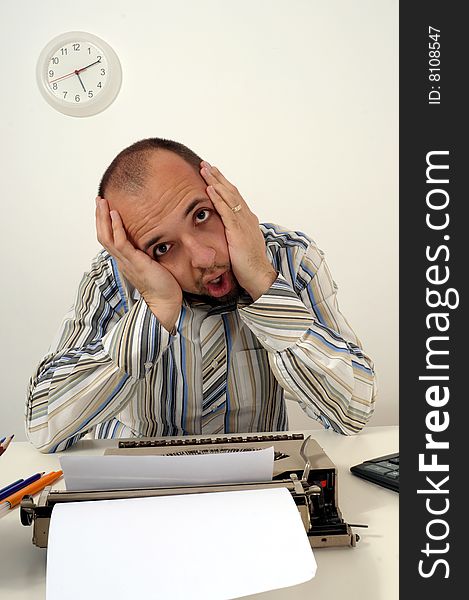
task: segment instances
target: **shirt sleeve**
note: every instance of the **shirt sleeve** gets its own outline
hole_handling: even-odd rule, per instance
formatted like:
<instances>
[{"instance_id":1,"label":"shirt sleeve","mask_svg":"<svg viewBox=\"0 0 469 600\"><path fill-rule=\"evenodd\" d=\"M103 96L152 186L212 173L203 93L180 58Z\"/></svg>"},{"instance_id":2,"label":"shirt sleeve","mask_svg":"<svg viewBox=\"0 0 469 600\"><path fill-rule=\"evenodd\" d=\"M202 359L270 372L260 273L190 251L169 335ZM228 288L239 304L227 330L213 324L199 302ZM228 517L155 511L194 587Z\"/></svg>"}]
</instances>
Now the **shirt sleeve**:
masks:
<instances>
[{"instance_id":1,"label":"shirt sleeve","mask_svg":"<svg viewBox=\"0 0 469 600\"><path fill-rule=\"evenodd\" d=\"M55 341L37 368L28 385L26 411L26 434L33 445L43 452L52 452L64 450L81 438L96 425L117 415L129 401L144 378L147 369L157 363L162 354L171 342L173 336L163 328L142 298L129 307L129 297L125 292L113 259L106 253L101 252L94 261L90 270L82 278L75 303L64 319Z\"/></svg>"},{"instance_id":2,"label":"shirt sleeve","mask_svg":"<svg viewBox=\"0 0 469 600\"><path fill-rule=\"evenodd\" d=\"M347 435L359 432L373 414L377 388L374 367L370 358L365 354L357 337L340 311L337 301L337 287L332 278L322 252L312 241L305 247L292 245L286 248L282 256L277 253L272 262L280 273L270 289L255 302L240 309L241 318L268 352L270 366L278 382L300 405L309 416L318 420L326 427Z\"/></svg>"}]
</instances>

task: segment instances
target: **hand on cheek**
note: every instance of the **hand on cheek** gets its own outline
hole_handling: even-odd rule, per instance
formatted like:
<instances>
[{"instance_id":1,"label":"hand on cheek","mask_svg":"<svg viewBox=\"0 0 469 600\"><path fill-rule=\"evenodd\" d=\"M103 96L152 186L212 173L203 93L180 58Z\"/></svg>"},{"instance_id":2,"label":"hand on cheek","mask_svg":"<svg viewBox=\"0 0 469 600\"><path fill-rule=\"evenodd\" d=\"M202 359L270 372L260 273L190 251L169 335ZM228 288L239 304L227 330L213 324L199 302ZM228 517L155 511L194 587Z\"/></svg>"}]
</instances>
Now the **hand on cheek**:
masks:
<instances>
[{"instance_id":1,"label":"hand on cheek","mask_svg":"<svg viewBox=\"0 0 469 600\"><path fill-rule=\"evenodd\" d=\"M96 226L98 240L103 246L116 260L120 271L133 286L138 290L150 309L164 327L169 331L173 328L179 314L182 301L182 291L177 281L170 272L132 244L129 240L120 216L116 210L110 210L108 202L103 198L97 197L96 202Z\"/></svg>"},{"instance_id":2,"label":"hand on cheek","mask_svg":"<svg viewBox=\"0 0 469 600\"><path fill-rule=\"evenodd\" d=\"M264 238L259 228L259 222L255 214L253 214L235 186L230 183L216 167L211 167L208 162L202 161L201 166L201 174L207 184L207 192L224 225L226 238L233 272L239 283L250 295L255 301L268 290L277 277L277 273L267 259Z\"/></svg>"}]
</instances>

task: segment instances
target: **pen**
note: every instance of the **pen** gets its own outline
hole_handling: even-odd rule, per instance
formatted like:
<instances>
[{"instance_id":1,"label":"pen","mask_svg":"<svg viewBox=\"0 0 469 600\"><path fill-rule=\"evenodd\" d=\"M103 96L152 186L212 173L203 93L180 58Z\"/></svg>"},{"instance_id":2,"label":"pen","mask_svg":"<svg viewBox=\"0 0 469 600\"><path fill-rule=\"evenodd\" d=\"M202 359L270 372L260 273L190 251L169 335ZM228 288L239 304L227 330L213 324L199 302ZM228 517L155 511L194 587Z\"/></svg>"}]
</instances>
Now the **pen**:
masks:
<instances>
[{"instance_id":1,"label":"pen","mask_svg":"<svg viewBox=\"0 0 469 600\"><path fill-rule=\"evenodd\" d=\"M37 473L26 479L16 484L11 487L6 491L0 494L0 502L23 488L36 481L40 479L44 472L41 473Z\"/></svg>"},{"instance_id":2,"label":"pen","mask_svg":"<svg viewBox=\"0 0 469 600\"><path fill-rule=\"evenodd\" d=\"M4 492L8 491L10 488L24 481L24 479L19 479L15 481L8 485L3 488L0 489L0 495Z\"/></svg>"},{"instance_id":3,"label":"pen","mask_svg":"<svg viewBox=\"0 0 469 600\"><path fill-rule=\"evenodd\" d=\"M17 492L13 494L5 499L5 504L9 505L10 509L20 503L22 499L25 495L33 495L40 491L48 485L52 483L61 477L64 471L60 470L59 471L48 473L50 474L45 475L38 480Z\"/></svg>"}]
</instances>

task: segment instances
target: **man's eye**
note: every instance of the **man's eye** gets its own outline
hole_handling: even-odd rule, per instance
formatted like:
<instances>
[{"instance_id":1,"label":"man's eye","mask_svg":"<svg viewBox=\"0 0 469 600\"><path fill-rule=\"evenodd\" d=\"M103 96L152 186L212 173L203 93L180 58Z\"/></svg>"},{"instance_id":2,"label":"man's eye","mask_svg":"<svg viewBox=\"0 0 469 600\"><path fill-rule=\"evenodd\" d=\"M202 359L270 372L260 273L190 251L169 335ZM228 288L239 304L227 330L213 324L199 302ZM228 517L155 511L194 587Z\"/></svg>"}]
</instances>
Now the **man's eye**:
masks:
<instances>
[{"instance_id":1,"label":"man's eye","mask_svg":"<svg viewBox=\"0 0 469 600\"><path fill-rule=\"evenodd\" d=\"M196 216L196 219L199 223L202 222L206 221L210 216L210 211L206 209L204 209L199 211L198 211L195 216Z\"/></svg>"},{"instance_id":2,"label":"man's eye","mask_svg":"<svg viewBox=\"0 0 469 600\"><path fill-rule=\"evenodd\" d=\"M163 244L156 245L153 251L154 257L158 258L162 256L168 252L171 246L165 243Z\"/></svg>"}]
</instances>

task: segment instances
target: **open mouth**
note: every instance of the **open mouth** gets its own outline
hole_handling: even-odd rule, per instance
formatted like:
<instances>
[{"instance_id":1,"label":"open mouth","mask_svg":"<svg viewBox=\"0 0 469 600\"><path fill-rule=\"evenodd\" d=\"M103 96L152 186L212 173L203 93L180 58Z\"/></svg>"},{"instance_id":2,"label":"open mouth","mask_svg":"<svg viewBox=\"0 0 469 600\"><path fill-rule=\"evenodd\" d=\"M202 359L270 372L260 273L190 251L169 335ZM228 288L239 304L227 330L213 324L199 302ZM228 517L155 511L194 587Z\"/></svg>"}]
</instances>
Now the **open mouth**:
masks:
<instances>
[{"instance_id":1,"label":"open mouth","mask_svg":"<svg viewBox=\"0 0 469 600\"><path fill-rule=\"evenodd\" d=\"M229 271L227 271L212 279L207 281L205 285L207 290L210 295L216 298L223 296L227 294L231 291L232 284L229 275Z\"/></svg>"}]
</instances>

